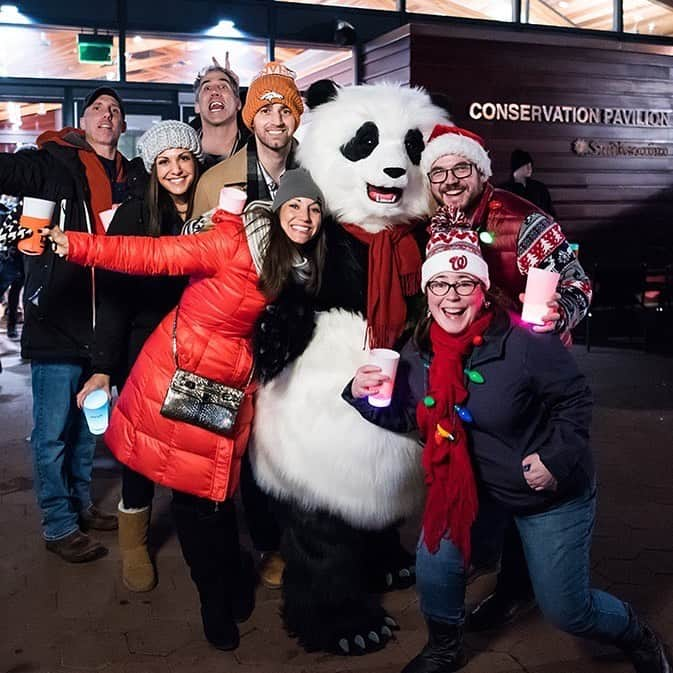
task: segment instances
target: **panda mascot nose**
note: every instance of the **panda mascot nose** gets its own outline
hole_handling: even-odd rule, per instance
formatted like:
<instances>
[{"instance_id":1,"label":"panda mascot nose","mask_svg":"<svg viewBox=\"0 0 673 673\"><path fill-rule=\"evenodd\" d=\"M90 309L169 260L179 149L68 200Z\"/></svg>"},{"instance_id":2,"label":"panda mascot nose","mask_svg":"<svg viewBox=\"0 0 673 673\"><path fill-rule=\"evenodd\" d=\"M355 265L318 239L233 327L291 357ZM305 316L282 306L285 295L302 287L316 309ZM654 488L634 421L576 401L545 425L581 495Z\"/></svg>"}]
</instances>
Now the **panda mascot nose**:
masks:
<instances>
[{"instance_id":1,"label":"panda mascot nose","mask_svg":"<svg viewBox=\"0 0 673 673\"><path fill-rule=\"evenodd\" d=\"M392 178L398 178L405 174L406 170L402 168L396 167L388 167L383 169L383 172Z\"/></svg>"}]
</instances>

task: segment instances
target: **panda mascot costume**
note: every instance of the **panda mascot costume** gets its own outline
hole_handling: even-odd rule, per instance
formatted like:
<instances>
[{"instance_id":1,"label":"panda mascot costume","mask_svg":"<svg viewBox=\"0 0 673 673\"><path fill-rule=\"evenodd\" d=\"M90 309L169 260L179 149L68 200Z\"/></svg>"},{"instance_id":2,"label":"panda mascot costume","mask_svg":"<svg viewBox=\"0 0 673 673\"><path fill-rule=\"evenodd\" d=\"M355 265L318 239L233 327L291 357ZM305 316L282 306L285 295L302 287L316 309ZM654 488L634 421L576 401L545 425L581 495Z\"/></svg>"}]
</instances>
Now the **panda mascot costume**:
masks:
<instances>
[{"instance_id":1,"label":"panda mascot costume","mask_svg":"<svg viewBox=\"0 0 673 673\"><path fill-rule=\"evenodd\" d=\"M296 156L322 190L331 219L326 219L327 251L320 294L310 300L290 288L262 314L255 336L257 371L264 384L258 391L250 458L259 487L284 504L282 553L285 560L282 616L287 629L307 651L321 650L358 655L383 647L397 625L381 606L380 591L411 585L414 580L414 558L400 547L398 524L421 507L424 491L420 459L421 448L415 437L387 431L365 421L340 395L358 367L366 362L367 346L395 348L410 322L418 318L422 238L431 202L427 180L419 167L425 140L437 122L447 123L446 113L431 103L429 96L421 90L390 84L367 85L338 89L321 84L307 92L311 115ZM315 102L315 91L327 92L326 100Z\"/></svg>"}]
</instances>

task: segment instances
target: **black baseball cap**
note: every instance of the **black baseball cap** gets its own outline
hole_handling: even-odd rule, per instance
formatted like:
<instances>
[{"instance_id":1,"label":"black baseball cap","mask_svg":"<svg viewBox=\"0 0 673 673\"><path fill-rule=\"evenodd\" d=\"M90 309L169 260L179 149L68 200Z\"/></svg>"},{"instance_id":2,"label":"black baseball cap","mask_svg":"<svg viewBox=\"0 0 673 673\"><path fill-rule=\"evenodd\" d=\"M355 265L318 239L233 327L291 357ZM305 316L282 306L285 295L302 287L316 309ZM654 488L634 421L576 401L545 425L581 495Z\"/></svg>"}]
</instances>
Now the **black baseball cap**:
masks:
<instances>
[{"instance_id":1,"label":"black baseball cap","mask_svg":"<svg viewBox=\"0 0 673 673\"><path fill-rule=\"evenodd\" d=\"M86 98L84 103L83 112L90 106L100 97L104 95L110 96L116 100L121 110L122 118L125 118L125 112L123 102L118 92L111 87L101 86L92 91Z\"/></svg>"}]
</instances>

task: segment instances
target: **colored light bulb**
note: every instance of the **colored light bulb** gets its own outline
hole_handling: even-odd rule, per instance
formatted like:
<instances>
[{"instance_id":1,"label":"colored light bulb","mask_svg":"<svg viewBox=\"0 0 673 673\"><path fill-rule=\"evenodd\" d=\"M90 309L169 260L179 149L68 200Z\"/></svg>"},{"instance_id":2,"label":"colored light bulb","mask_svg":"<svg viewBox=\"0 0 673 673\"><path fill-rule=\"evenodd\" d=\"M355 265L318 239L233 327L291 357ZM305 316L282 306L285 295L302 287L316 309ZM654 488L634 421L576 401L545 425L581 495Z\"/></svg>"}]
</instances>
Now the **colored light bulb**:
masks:
<instances>
[{"instance_id":1,"label":"colored light bulb","mask_svg":"<svg viewBox=\"0 0 673 673\"><path fill-rule=\"evenodd\" d=\"M428 395L423 398L423 404L427 407L429 408L435 406L436 402L434 398L430 395Z\"/></svg>"},{"instance_id":2,"label":"colored light bulb","mask_svg":"<svg viewBox=\"0 0 673 673\"><path fill-rule=\"evenodd\" d=\"M455 409L458 415L461 420L467 423L473 423L473 417L470 411L466 408L459 405L455 405Z\"/></svg>"},{"instance_id":3,"label":"colored light bulb","mask_svg":"<svg viewBox=\"0 0 673 673\"><path fill-rule=\"evenodd\" d=\"M488 231L483 231L479 233L479 238L481 242L485 244L490 245L494 242L495 237L493 233Z\"/></svg>"},{"instance_id":4,"label":"colored light bulb","mask_svg":"<svg viewBox=\"0 0 673 673\"><path fill-rule=\"evenodd\" d=\"M465 373L470 381L476 384L483 384L485 380L482 374L476 370L465 369Z\"/></svg>"}]
</instances>

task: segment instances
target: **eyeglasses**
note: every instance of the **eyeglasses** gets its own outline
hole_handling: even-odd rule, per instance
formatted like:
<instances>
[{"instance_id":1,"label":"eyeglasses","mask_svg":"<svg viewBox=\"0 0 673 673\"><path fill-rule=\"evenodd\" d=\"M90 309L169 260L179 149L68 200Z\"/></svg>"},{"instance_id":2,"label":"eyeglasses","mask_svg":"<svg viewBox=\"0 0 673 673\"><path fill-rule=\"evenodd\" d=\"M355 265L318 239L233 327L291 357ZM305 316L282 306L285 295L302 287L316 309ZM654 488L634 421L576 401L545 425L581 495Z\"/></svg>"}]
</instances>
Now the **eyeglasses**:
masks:
<instances>
[{"instance_id":1,"label":"eyeglasses","mask_svg":"<svg viewBox=\"0 0 673 673\"><path fill-rule=\"evenodd\" d=\"M449 173L451 173L455 179L464 179L470 177L473 171L473 164L469 163L460 163L450 168L437 168L430 171L427 175L431 183L436 184L442 184L447 178Z\"/></svg>"},{"instance_id":2,"label":"eyeglasses","mask_svg":"<svg viewBox=\"0 0 673 673\"><path fill-rule=\"evenodd\" d=\"M463 297L471 295L480 284L478 281L468 280L463 280L456 283L450 283L440 280L433 280L428 283L427 287L430 292L436 296L446 296L452 287L458 295Z\"/></svg>"}]
</instances>

